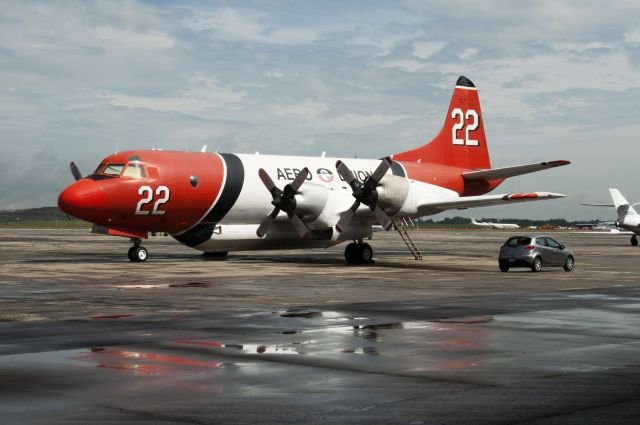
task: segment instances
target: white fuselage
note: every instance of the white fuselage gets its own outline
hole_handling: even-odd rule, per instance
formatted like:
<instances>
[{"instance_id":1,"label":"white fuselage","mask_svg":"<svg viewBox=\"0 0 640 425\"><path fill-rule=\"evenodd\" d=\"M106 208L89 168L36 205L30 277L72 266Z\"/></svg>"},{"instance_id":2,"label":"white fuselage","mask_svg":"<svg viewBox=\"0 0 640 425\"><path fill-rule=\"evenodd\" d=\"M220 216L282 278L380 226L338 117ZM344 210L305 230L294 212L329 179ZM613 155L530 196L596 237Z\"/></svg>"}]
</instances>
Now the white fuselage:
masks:
<instances>
[{"instance_id":1,"label":"white fuselage","mask_svg":"<svg viewBox=\"0 0 640 425\"><path fill-rule=\"evenodd\" d=\"M489 228L500 229L518 229L520 226L516 224L510 223L505 223L483 222L473 222L475 223L471 223L476 226Z\"/></svg>"},{"instance_id":2,"label":"white fuselage","mask_svg":"<svg viewBox=\"0 0 640 425\"><path fill-rule=\"evenodd\" d=\"M370 236L375 229L376 220L368 206L360 205L349 225L341 234L333 229L340 217L353 203L352 188L337 174L336 165L338 158L237 154L244 167L244 183L235 204L216 226L214 233L209 240L194 248L207 251L326 247L350 240L362 239ZM389 169L378 188L380 206L392 217L417 217L417 206L428 200L435 202L459 198L458 193L448 189L399 176L394 176ZM274 225L265 237L259 238L256 234L259 224L273 209L271 194L260 179L258 172L261 168L265 170L278 188L283 189L306 166L311 174L302 185L296 198L298 205L297 212L312 232L312 238L301 240L289 222L287 215L280 211ZM356 159L341 159L361 182L380 165L380 160Z\"/></svg>"}]
</instances>

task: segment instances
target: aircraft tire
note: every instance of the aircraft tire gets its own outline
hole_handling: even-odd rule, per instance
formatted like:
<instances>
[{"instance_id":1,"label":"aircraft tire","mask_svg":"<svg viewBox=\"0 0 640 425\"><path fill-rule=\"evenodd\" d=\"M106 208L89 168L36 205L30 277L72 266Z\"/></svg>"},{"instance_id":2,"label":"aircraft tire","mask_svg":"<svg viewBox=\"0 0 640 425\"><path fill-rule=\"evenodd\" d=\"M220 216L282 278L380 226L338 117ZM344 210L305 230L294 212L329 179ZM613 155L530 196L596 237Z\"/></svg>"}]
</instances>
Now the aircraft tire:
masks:
<instances>
[{"instance_id":1,"label":"aircraft tire","mask_svg":"<svg viewBox=\"0 0 640 425\"><path fill-rule=\"evenodd\" d=\"M128 258L131 262L135 262L136 261L134 257L133 256L133 251L135 248L135 246L131 246L133 247L130 247L127 254Z\"/></svg>"},{"instance_id":2,"label":"aircraft tire","mask_svg":"<svg viewBox=\"0 0 640 425\"><path fill-rule=\"evenodd\" d=\"M206 251L202 253L202 257L207 260L221 260L226 258L228 254L228 251L225 251L207 252Z\"/></svg>"},{"instance_id":3,"label":"aircraft tire","mask_svg":"<svg viewBox=\"0 0 640 425\"><path fill-rule=\"evenodd\" d=\"M147 249L141 246L137 247L133 247L131 258L133 262L142 262L146 261L148 257L148 253Z\"/></svg>"},{"instance_id":4,"label":"aircraft tire","mask_svg":"<svg viewBox=\"0 0 640 425\"><path fill-rule=\"evenodd\" d=\"M345 251L345 258L347 262L347 264L356 264L357 262L358 252L358 248L357 244L353 243L350 243L346 246Z\"/></svg>"},{"instance_id":5,"label":"aircraft tire","mask_svg":"<svg viewBox=\"0 0 640 425\"><path fill-rule=\"evenodd\" d=\"M358 258L360 263L365 264L369 264L373 262L373 251L370 245L366 243L362 244L358 244Z\"/></svg>"}]
</instances>

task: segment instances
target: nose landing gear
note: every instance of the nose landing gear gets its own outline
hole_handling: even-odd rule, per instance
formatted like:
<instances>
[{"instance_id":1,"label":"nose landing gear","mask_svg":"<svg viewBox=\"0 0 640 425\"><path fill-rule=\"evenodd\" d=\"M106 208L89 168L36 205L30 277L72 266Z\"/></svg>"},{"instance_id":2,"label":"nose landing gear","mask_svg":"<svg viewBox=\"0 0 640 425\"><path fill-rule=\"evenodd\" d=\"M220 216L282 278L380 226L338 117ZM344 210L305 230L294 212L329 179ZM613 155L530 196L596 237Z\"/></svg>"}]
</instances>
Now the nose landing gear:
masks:
<instances>
[{"instance_id":1,"label":"nose landing gear","mask_svg":"<svg viewBox=\"0 0 640 425\"><path fill-rule=\"evenodd\" d=\"M131 239L134 244L128 251L128 257L131 262L145 262L148 257L148 252L146 248L141 245L141 239Z\"/></svg>"},{"instance_id":2,"label":"nose landing gear","mask_svg":"<svg viewBox=\"0 0 640 425\"><path fill-rule=\"evenodd\" d=\"M359 240L357 243L353 242L348 244L345 249L345 258L348 264L373 264L373 251L370 245Z\"/></svg>"}]
</instances>

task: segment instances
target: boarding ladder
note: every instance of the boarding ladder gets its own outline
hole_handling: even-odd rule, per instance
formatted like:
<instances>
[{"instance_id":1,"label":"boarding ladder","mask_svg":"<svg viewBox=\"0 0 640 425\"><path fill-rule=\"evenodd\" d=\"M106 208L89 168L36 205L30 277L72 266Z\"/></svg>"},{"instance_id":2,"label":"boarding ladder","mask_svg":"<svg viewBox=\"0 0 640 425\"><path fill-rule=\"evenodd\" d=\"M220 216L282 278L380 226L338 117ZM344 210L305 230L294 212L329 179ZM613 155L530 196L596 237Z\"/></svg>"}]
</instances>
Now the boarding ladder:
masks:
<instances>
[{"instance_id":1,"label":"boarding ladder","mask_svg":"<svg viewBox=\"0 0 640 425\"><path fill-rule=\"evenodd\" d=\"M392 218L393 226L398 232L405 243L417 261L422 259L422 255L420 251L415 244L411 238L408 232L407 222L403 219L396 217Z\"/></svg>"}]
</instances>

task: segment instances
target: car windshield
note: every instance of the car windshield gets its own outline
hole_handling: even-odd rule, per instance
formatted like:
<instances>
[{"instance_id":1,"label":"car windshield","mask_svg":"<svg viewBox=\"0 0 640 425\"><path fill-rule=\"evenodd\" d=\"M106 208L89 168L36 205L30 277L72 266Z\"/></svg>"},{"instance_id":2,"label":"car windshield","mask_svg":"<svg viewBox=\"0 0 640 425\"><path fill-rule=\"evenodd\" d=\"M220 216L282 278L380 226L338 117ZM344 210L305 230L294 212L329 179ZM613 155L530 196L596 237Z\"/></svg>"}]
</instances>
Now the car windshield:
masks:
<instances>
[{"instance_id":1,"label":"car windshield","mask_svg":"<svg viewBox=\"0 0 640 425\"><path fill-rule=\"evenodd\" d=\"M507 246L512 246L510 247L529 245L531 244L531 238L527 237L513 237L508 240L505 244Z\"/></svg>"}]
</instances>

